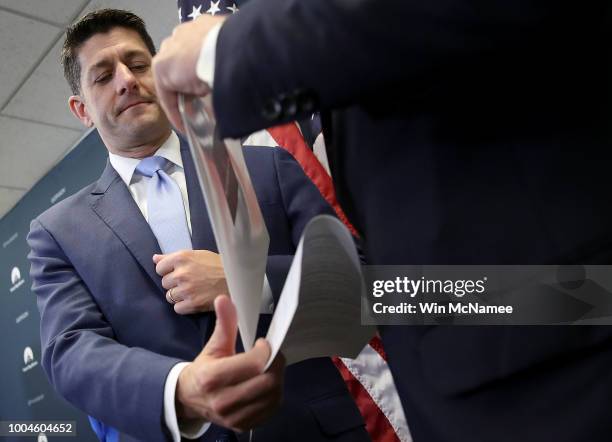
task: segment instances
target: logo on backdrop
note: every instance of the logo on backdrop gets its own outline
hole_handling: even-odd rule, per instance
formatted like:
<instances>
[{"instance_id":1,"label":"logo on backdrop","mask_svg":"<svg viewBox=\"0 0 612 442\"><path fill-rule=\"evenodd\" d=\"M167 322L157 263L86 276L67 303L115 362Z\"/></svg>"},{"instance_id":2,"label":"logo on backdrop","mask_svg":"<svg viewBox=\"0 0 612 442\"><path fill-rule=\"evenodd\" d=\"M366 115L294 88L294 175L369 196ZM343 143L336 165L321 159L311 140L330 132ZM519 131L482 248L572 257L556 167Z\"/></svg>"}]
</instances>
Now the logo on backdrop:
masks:
<instances>
[{"instance_id":1,"label":"logo on backdrop","mask_svg":"<svg viewBox=\"0 0 612 442\"><path fill-rule=\"evenodd\" d=\"M18 316L16 318L16 324L18 324L29 317L29 311L26 310Z\"/></svg>"},{"instance_id":2,"label":"logo on backdrop","mask_svg":"<svg viewBox=\"0 0 612 442\"><path fill-rule=\"evenodd\" d=\"M24 361L24 365L28 365L30 363L34 361L34 357L33 350L32 351L31 347L26 347L24 350L23 357Z\"/></svg>"},{"instance_id":3,"label":"logo on backdrop","mask_svg":"<svg viewBox=\"0 0 612 442\"><path fill-rule=\"evenodd\" d=\"M22 278L21 273L18 267L15 266L11 271L11 281L12 287L11 285L10 292L12 293L16 290L23 285L24 281Z\"/></svg>"},{"instance_id":4,"label":"logo on backdrop","mask_svg":"<svg viewBox=\"0 0 612 442\"><path fill-rule=\"evenodd\" d=\"M27 401L27 405L31 407L31 406L44 400L45 396L44 394L41 394Z\"/></svg>"},{"instance_id":5,"label":"logo on backdrop","mask_svg":"<svg viewBox=\"0 0 612 442\"><path fill-rule=\"evenodd\" d=\"M66 187L62 188L52 196L50 200L51 204L55 204L66 192Z\"/></svg>"},{"instance_id":6,"label":"logo on backdrop","mask_svg":"<svg viewBox=\"0 0 612 442\"><path fill-rule=\"evenodd\" d=\"M16 232L10 236L7 240L3 242L2 246L5 248L7 247L18 238L18 233Z\"/></svg>"},{"instance_id":7,"label":"logo on backdrop","mask_svg":"<svg viewBox=\"0 0 612 442\"><path fill-rule=\"evenodd\" d=\"M14 267L11 272L11 284L14 285L20 280L21 280L21 274L19 269L17 268L19 267Z\"/></svg>"},{"instance_id":8,"label":"logo on backdrop","mask_svg":"<svg viewBox=\"0 0 612 442\"><path fill-rule=\"evenodd\" d=\"M38 364L34 357L34 353L31 347L27 346L24 350L23 355L24 367L22 368L22 372L26 372L37 366Z\"/></svg>"}]
</instances>

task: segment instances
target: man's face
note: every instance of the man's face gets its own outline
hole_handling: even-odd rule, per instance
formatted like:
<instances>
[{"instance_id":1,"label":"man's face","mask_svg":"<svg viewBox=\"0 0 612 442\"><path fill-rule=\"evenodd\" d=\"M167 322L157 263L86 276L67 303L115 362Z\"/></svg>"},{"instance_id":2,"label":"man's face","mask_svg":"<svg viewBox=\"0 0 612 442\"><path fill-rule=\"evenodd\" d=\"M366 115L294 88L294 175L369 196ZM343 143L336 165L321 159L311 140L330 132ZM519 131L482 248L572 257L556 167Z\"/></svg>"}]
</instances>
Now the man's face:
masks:
<instances>
[{"instance_id":1,"label":"man's face","mask_svg":"<svg viewBox=\"0 0 612 442\"><path fill-rule=\"evenodd\" d=\"M88 127L95 126L107 147L111 152L128 156L133 149L165 139L170 130L168 121L157 100L151 68L152 56L137 32L129 29L117 27L107 33L96 34L86 41L78 50L78 57L81 69L81 94L70 98L70 109Z\"/></svg>"}]
</instances>

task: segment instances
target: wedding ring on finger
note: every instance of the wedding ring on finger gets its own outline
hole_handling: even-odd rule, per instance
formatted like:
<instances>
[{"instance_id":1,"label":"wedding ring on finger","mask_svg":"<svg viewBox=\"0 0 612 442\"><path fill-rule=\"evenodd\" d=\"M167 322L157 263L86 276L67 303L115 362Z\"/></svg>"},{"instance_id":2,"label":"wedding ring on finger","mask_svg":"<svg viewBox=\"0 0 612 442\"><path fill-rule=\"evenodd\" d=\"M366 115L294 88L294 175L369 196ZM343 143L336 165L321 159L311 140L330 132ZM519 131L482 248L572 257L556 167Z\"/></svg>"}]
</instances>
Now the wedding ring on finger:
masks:
<instances>
[{"instance_id":1,"label":"wedding ring on finger","mask_svg":"<svg viewBox=\"0 0 612 442\"><path fill-rule=\"evenodd\" d=\"M168 302L170 302L171 304L175 304L179 301L172 296L172 293L175 287L172 287L167 293Z\"/></svg>"}]
</instances>

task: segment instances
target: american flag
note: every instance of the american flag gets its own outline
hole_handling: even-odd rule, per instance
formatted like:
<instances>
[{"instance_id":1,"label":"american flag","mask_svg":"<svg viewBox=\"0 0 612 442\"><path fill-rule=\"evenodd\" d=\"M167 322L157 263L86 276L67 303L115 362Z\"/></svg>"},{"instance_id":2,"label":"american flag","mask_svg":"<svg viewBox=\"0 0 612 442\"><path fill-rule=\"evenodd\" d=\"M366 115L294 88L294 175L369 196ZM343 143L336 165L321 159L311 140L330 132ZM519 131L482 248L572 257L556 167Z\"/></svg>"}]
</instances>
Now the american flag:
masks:
<instances>
[{"instance_id":1,"label":"american flag","mask_svg":"<svg viewBox=\"0 0 612 442\"><path fill-rule=\"evenodd\" d=\"M381 340L376 336L364 349L356 359L334 358L334 363L340 372L364 419L367 430L373 441L382 442L411 442L412 440L399 398L386 359ZM317 187L325 199L334 209L337 215L354 234L357 234L337 202L328 166L319 114L314 114L302 120L270 128L252 135L244 141L244 145L279 146L291 153L302 167L305 173ZM240 7L249 0L206 0L178 0L178 17L181 22L192 20L203 14L218 15L239 13Z\"/></svg>"}]
</instances>

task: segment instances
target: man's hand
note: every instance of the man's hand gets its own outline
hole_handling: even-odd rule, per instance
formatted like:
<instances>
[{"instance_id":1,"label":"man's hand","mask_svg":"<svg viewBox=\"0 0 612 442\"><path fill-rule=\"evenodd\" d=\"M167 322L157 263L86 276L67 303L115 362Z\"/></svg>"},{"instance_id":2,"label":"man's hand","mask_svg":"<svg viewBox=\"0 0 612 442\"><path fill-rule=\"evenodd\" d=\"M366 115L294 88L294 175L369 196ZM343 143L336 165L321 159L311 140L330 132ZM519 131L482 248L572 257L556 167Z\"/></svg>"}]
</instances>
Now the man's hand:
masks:
<instances>
[{"instance_id":1,"label":"man's hand","mask_svg":"<svg viewBox=\"0 0 612 442\"><path fill-rule=\"evenodd\" d=\"M210 30L217 24L225 20L225 16L214 16L203 14L195 20L180 25L175 28L171 36L164 40L157 55L153 59L153 71L158 98L169 119L173 126L183 133L185 132L178 108L177 94L181 93L191 95L204 96L210 92L208 85L199 79L196 74L196 66L204 39Z\"/></svg>"},{"instance_id":2,"label":"man's hand","mask_svg":"<svg viewBox=\"0 0 612 442\"><path fill-rule=\"evenodd\" d=\"M156 265L156 271L162 278L162 286L168 290L166 297L167 301L173 304L175 312L179 314L188 314L213 310L213 303L216 297L222 294L229 294L220 254L205 250L183 250L165 255L154 255L153 260Z\"/></svg>"},{"instance_id":3,"label":"man's hand","mask_svg":"<svg viewBox=\"0 0 612 442\"><path fill-rule=\"evenodd\" d=\"M179 420L203 419L233 430L241 432L254 427L270 416L278 407L282 398L284 359L280 352L267 372L262 372L270 355L270 345L263 339L258 340L253 348L245 353L235 354L235 346L237 334L237 316L235 308L227 296L218 296L214 303L217 319L215 329L208 343L194 361L184 368L179 376L176 393L176 407Z\"/></svg>"}]
</instances>

